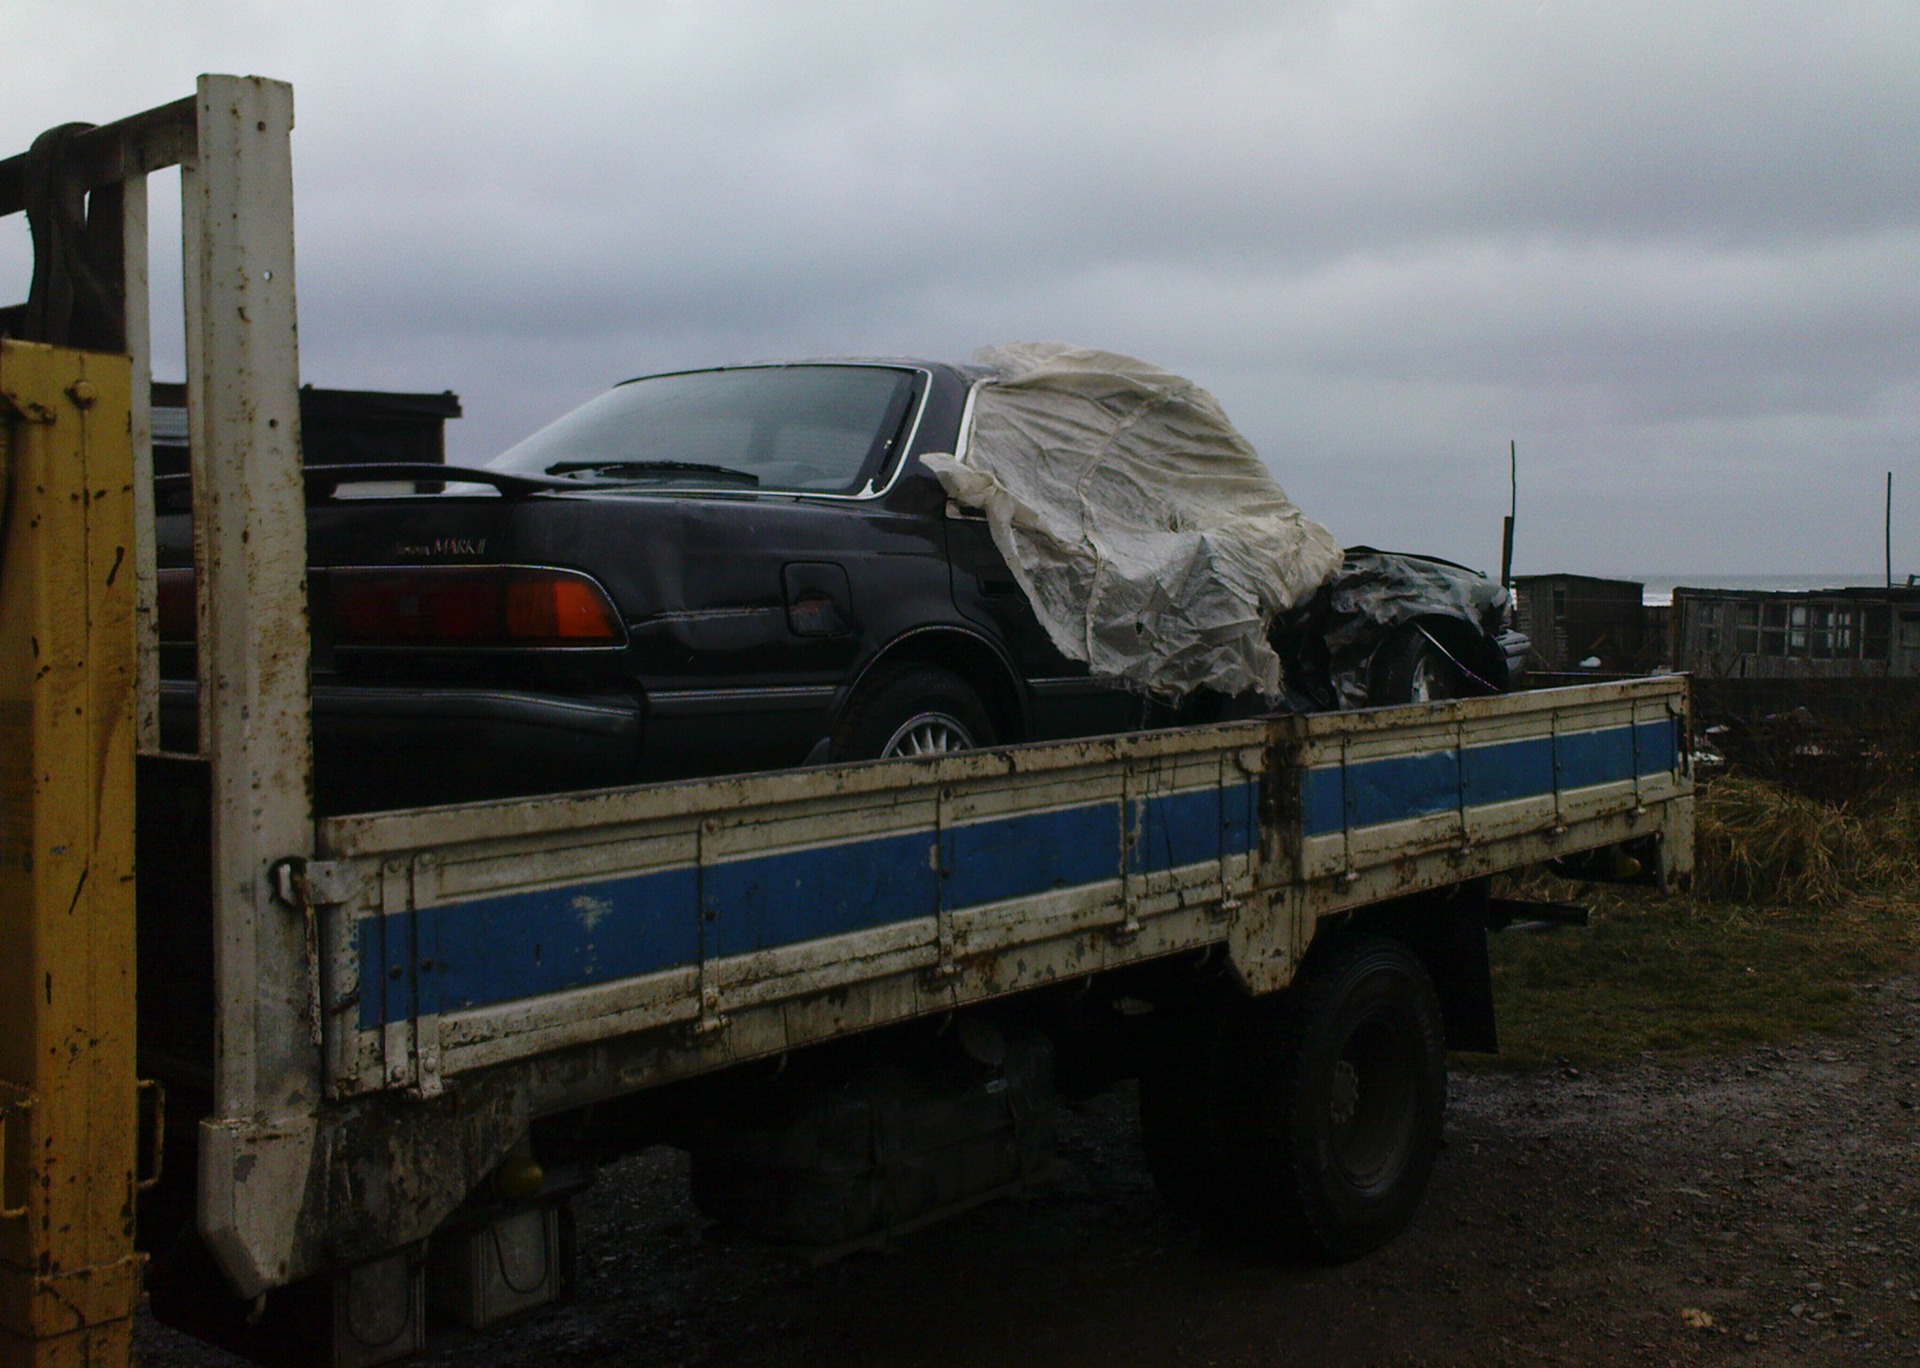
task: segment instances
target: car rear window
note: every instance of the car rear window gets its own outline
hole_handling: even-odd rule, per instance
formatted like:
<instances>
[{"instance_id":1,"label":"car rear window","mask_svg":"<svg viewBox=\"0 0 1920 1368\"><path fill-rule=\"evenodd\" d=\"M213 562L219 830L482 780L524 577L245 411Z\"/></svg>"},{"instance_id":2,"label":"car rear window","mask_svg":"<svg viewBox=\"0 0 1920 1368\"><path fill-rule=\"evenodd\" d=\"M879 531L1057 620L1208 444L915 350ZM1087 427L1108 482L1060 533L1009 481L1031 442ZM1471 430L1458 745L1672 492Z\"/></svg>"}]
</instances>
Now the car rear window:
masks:
<instances>
[{"instance_id":1,"label":"car rear window","mask_svg":"<svg viewBox=\"0 0 1920 1368\"><path fill-rule=\"evenodd\" d=\"M720 488L754 488L813 493L854 494L882 476L915 394L915 372L879 366L812 365L739 368L671 374L628 381L553 423L491 461L491 467L526 474L568 474L588 481L603 479Z\"/></svg>"}]
</instances>

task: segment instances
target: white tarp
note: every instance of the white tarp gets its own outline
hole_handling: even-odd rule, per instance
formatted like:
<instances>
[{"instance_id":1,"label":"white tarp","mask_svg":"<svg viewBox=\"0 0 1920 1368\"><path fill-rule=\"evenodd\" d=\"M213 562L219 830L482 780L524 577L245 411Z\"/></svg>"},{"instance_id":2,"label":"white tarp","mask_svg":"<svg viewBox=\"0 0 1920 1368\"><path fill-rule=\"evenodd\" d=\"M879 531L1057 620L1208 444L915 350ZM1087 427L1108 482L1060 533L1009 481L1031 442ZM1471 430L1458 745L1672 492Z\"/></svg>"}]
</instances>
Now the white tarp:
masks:
<instances>
[{"instance_id":1,"label":"white tarp","mask_svg":"<svg viewBox=\"0 0 1920 1368\"><path fill-rule=\"evenodd\" d=\"M1209 393L1185 379L1125 355L1035 342L985 349L977 359L1000 375L977 391L971 434L964 454L923 457L955 502L986 514L993 539L1056 647L1098 675L1176 699L1203 685L1234 696L1255 689L1271 701L1280 694L1280 662L1265 639L1269 618L1310 594L1341 567L1342 551L1328 531L1300 513Z\"/></svg>"}]
</instances>

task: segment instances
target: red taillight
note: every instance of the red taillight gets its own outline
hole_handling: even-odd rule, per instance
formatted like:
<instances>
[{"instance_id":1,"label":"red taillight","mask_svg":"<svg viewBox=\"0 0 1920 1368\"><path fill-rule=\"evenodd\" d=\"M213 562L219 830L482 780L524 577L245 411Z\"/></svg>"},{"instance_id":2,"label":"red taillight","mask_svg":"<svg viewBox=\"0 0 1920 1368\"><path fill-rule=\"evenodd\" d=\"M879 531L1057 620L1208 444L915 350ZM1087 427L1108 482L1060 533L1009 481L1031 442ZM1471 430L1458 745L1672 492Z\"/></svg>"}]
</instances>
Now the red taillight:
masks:
<instances>
[{"instance_id":1,"label":"red taillight","mask_svg":"<svg viewBox=\"0 0 1920 1368\"><path fill-rule=\"evenodd\" d=\"M392 570L343 569L315 572L328 580L335 642L344 646L455 645L486 647L597 647L621 645L625 637L612 604L598 582L577 572L516 567L423 567ZM188 645L196 639L195 571L174 567L157 572L159 635L163 642Z\"/></svg>"},{"instance_id":2,"label":"red taillight","mask_svg":"<svg viewBox=\"0 0 1920 1368\"><path fill-rule=\"evenodd\" d=\"M611 602L596 581L577 572L513 567L426 567L400 570L334 570L327 572L336 644L343 646L442 645L509 647L611 646L621 644L623 633Z\"/></svg>"},{"instance_id":3,"label":"red taillight","mask_svg":"<svg viewBox=\"0 0 1920 1368\"><path fill-rule=\"evenodd\" d=\"M506 586L505 621L508 635L513 639L542 640L558 642L599 642L619 637L610 606L599 586L583 577L566 579L549 576L544 578L519 580Z\"/></svg>"}]
</instances>

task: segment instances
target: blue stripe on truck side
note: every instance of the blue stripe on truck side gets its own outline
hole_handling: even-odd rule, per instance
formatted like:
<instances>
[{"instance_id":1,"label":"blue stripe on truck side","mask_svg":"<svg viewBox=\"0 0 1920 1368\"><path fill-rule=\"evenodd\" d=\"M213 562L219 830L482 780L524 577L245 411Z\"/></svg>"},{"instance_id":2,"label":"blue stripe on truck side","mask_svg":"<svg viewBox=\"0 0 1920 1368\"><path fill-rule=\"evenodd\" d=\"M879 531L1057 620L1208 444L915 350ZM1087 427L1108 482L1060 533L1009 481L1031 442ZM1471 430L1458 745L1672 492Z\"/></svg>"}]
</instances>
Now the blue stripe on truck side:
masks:
<instances>
[{"instance_id":1,"label":"blue stripe on truck side","mask_svg":"<svg viewBox=\"0 0 1920 1368\"><path fill-rule=\"evenodd\" d=\"M704 920L701 872L690 866L558 889L506 894L361 921L361 1028L402 1020L421 1013L485 1006L697 964L703 954L723 958L933 915L942 903L955 910L1115 879L1125 872L1144 875L1254 850L1259 841L1257 782L1147 798L1134 804L1131 840L1122 846L1121 804L1106 802L964 824L940 833L941 859L935 866L932 831L910 832L717 863L705 869ZM1470 806L1503 802L1673 770L1678 764L1678 722L1663 721L1316 768L1302 776L1304 834L1316 836Z\"/></svg>"},{"instance_id":2,"label":"blue stripe on truck side","mask_svg":"<svg viewBox=\"0 0 1920 1368\"><path fill-rule=\"evenodd\" d=\"M1129 873L1140 874L1177 868L1255 849L1259 841L1257 814L1260 786L1252 783L1200 790L1147 800L1139 805L1134 842L1129 853Z\"/></svg>"},{"instance_id":3,"label":"blue stripe on truck side","mask_svg":"<svg viewBox=\"0 0 1920 1368\"><path fill-rule=\"evenodd\" d=\"M937 882L928 832L913 832L714 864L705 869L705 907L712 955L728 957L866 929L934 912Z\"/></svg>"},{"instance_id":4,"label":"blue stripe on truck side","mask_svg":"<svg viewBox=\"0 0 1920 1368\"><path fill-rule=\"evenodd\" d=\"M703 940L711 957L740 955L936 914L942 897L951 910L1117 879L1122 869L1121 806L1111 801L963 824L941 832L941 864L936 868L931 829L716 863L701 871L691 866L555 889L507 894L365 919L357 927L362 986L359 1021L362 1030L409 1018L418 1012L454 1011L583 987L699 963ZM1141 799L1135 806L1136 837L1126 855L1128 872L1141 875L1247 852L1258 843L1258 782Z\"/></svg>"},{"instance_id":5,"label":"blue stripe on truck side","mask_svg":"<svg viewBox=\"0 0 1920 1368\"><path fill-rule=\"evenodd\" d=\"M1109 802L955 826L942 833L945 905L951 909L971 907L1117 878L1120 870L1121 826L1119 805ZM936 910L929 902L923 914Z\"/></svg>"},{"instance_id":6,"label":"blue stripe on truck side","mask_svg":"<svg viewBox=\"0 0 1920 1368\"><path fill-rule=\"evenodd\" d=\"M699 960L698 871L684 867L585 885L534 891L364 920L359 927L362 992L359 1021L362 1029L412 1017L417 982L422 1014L562 991L586 983L619 980Z\"/></svg>"},{"instance_id":7,"label":"blue stripe on truck side","mask_svg":"<svg viewBox=\"0 0 1920 1368\"><path fill-rule=\"evenodd\" d=\"M1303 776L1303 827L1308 837L1405 820L1444 811L1516 800L1676 770L1679 756L1677 719L1652 722L1358 762L1314 767Z\"/></svg>"}]
</instances>

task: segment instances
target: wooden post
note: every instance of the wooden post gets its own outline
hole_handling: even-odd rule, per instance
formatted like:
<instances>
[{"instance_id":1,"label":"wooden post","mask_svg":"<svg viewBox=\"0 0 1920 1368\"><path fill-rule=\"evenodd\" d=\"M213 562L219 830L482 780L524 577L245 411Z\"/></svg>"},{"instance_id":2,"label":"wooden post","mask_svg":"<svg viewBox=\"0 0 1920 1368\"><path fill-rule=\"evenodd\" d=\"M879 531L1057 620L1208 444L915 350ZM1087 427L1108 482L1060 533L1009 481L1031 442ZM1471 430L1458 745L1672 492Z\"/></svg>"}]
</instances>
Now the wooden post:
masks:
<instances>
[{"instance_id":1,"label":"wooden post","mask_svg":"<svg viewBox=\"0 0 1920 1368\"><path fill-rule=\"evenodd\" d=\"M1503 532L1500 582L1503 587L1511 588L1515 525L1517 514L1517 440L1510 440L1510 511L1503 521Z\"/></svg>"}]
</instances>

